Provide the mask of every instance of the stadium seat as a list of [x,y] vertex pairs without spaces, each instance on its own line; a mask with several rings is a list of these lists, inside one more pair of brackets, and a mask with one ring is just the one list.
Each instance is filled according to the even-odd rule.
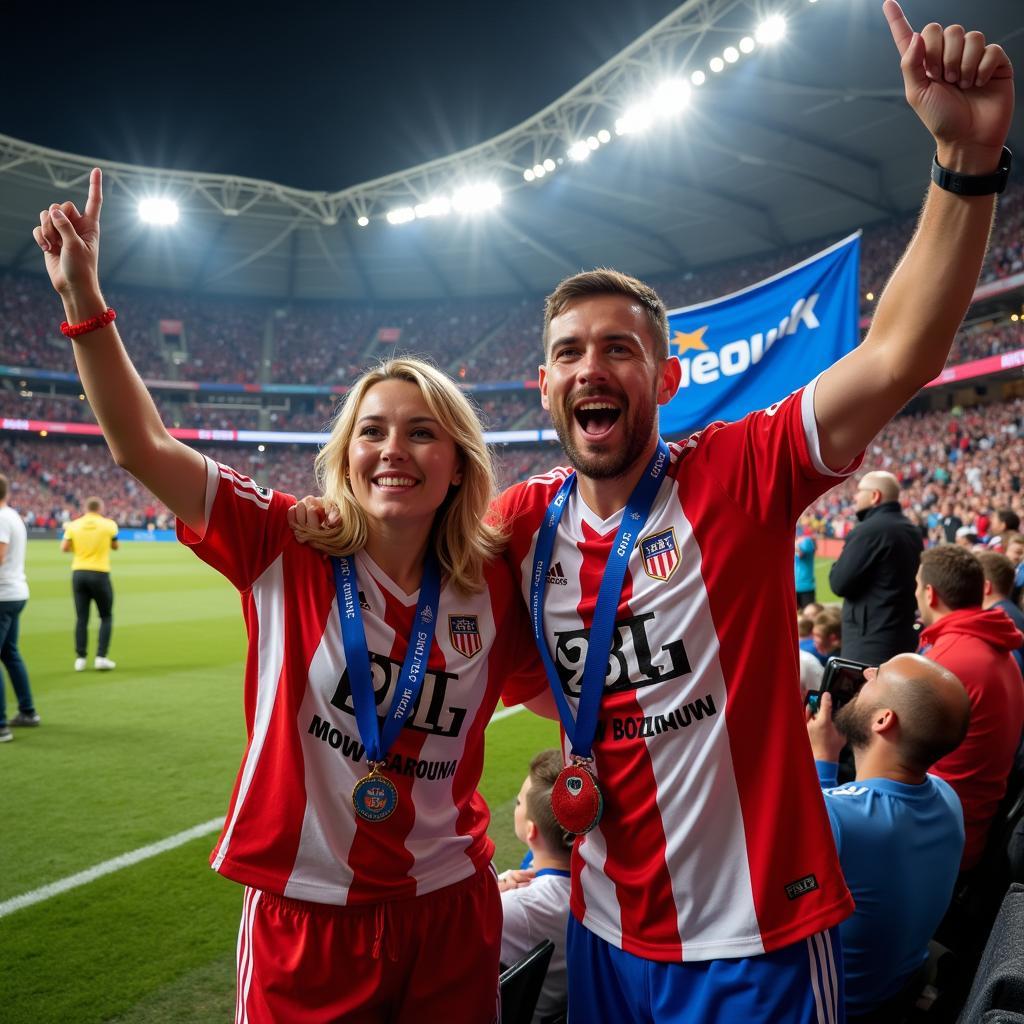
[[1004,1017],[990,1017],[989,1010],[1020,1015],[1019,1019],[1024,1019],[1024,885],[1014,883],[1006,894],[987,942],[960,1020],[960,1024],[979,1024]]
[[[1024,880],[1020,873],[1024,866],[1020,862],[1023,851],[1018,850],[1013,836],[1024,817],[1024,783],[1015,771],[1010,778],[1006,793],[993,820],[984,852],[978,864],[959,878],[950,907],[935,936],[938,942],[950,949],[969,964],[976,963],[1008,885],[1012,882]],[[1009,858],[1014,850],[1017,854],[1016,871]]]
[[549,940],[544,940],[527,953],[520,961],[509,967],[500,975],[501,1015],[502,1024],[530,1024],[555,945]]

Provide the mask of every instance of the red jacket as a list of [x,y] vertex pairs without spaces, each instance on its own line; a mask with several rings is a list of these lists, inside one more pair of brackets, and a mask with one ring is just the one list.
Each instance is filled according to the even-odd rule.
[[1002,609],[967,608],[951,612],[921,632],[921,653],[950,670],[961,680],[970,697],[970,725],[962,745],[931,767],[930,772],[946,780],[956,791],[963,806],[966,840],[961,869],[971,868],[979,859],[984,848],[990,824],[1003,796],[1024,725],[1024,680],[1011,652],[1022,644],[1022,635]]

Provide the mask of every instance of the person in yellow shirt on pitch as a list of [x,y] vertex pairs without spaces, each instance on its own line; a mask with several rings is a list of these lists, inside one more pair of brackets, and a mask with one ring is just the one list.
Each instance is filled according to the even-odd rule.
[[85,503],[85,514],[65,525],[61,551],[73,553],[72,570],[72,588],[76,614],[75,638],[76,658],[74,665],[75,671],[84,671],[87,663],[87,631],[91,605],[95,601],[100,618],[100,624],[97,653],[93,663],[96,670],[113,670],[116,663],[107,657],[112,629],[113,591],[110,578],[110,552],[117,549],[118,526],[113,520],[103,516],[103,502],[97,497],[89,497]]

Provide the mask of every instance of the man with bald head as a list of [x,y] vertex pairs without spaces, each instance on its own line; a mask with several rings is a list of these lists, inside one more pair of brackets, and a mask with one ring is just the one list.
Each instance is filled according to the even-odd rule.
[[895,476],[885,471],[872,471],[859,478],[855,495],[856,514],[860,524],[851,533],[830,572],[830,585],[835,594],[844,599],[842,614],[842,656],[873,665],[878,665],[899,653],[912,652],[918,647],[914,626],[916,618],[915,578],[923,546],[920,530],[902,514],[899,503],[899,484]]
[[[807,728],[845,879],[857,906],[853,916],[840,925],[846,986],[847,1022],[869,1015],[901,990],[928,958],[928,943],[948,906],[959,868],[965,837],[962,804],[949,784],[929,772],[930,766],[959,746],[969,727],[970,697],[955,675],[936,663],[915,654],[901,654],[865,672],[865,683],[855,698],[832,715],[831,695],[823,694],[817,715],[808,715]],[[847,741],[853,749],[856,766],[855,782],[837,787],[837,758]]]

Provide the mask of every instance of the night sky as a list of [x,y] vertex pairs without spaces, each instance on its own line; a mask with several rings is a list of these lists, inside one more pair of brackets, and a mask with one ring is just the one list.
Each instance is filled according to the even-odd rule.
[[675,8],[679,0],[522,0],[513,4],[445,0],[441,3],[194,3],[0,2],[0,133],[45,146],[99,159],[263,178],[298,188],[335,190],[451,153],[505,130],[547,105]]

